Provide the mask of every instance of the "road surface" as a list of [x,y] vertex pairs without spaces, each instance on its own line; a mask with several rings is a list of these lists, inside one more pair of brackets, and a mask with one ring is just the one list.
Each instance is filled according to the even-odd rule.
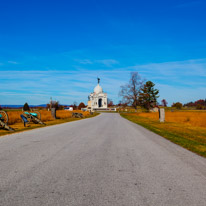
[[0,138],[0,206],[7,206],[118,206],[206,206],[206,159],[192,153],[145,129],[123,118],[118,114],[111,114],[105,113],[93,118],[32,130],[21,133],[11,135]]

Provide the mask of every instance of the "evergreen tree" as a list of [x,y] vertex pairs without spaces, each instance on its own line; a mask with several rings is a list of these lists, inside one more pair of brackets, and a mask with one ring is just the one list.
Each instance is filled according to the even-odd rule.
[[157,103],[157,99],[159,96],[158,97],[159,91],[159,90],[154,88],[155,84],[153,82],[149,81],[147,81],[140,90],[139,96],[139,100],[141,105],[142,106],[148,110],[151,108],[153,108]]
[[26,111],[30,111],[30,108],[27,102],[26,102],[23,107],[23,110]]

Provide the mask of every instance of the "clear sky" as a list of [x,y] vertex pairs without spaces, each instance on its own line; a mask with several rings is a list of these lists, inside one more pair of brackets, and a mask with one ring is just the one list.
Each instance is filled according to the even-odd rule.
[[119,100],[118,93],[121,85],[128,82],[131,71],[137,71],[144,79],[153,81],[160,92],[159,102],[164,98],[170,103],[178,101],[185,103],[189,101],[206,98],[206,0],[200,0],[70,0],[17,0],[0,0],[0,104],[23,104],[27,102],[31,104],[41,104],[48,103],[51,97],[63,104],[72,104],[75,100],[79,103],[82,101],[86,103],[89,94],[97,84],[97,76],[101,78],[100,84],[108,95],[116,104]]

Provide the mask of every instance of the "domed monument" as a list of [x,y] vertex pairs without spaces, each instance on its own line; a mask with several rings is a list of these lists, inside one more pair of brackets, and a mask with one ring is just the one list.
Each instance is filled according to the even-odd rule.
[[100,82],[100,78],[97,78],[98,82],[97,86],[94,88],[94,92],[90,94],[88,104],[88,110],[92,111],[97,110],[103,110],[107,109],[107,93],[104,93],[102,88],[99,84]]

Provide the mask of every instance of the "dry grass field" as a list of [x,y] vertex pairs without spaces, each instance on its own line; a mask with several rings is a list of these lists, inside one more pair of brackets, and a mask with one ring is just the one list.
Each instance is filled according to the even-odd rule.
[[[11,125],[22,122],[20,115],[24,113],[21,111],[9,111],[7,112],[9,119],[9,123],[7,124]],[[72,118],[72,113],[71,111],[61,110],[57,110],[56,115],[57,119],[65,119]],[[52,116],[51,117],[51,112],[46,110],[42,110],[40,111],[39,111],[41,115],[41,120],[44,122],[52,121],[54,120]],[[84,112],[80,110],[75,110],[75,112],[83,113],[84,117],[86,117],[90,116],[90,113],[88,112]]]
[[[56,115],[57,119],[53,119],[52,115],[51,117],[51,112],[46,110],[40,110],[41,117],[41,121],[42,121],[48,125],[52,125],[66,122],[78,120],[80,118],[76,118],[72,117],[72,113],[71,111],[61,110],[57,110]],[[34,122],[30,122],[25,128],[20,116],[20,115],[24,113],[21,111],[7,111],[7,112],[9,119],[8,125],[13,128],[17,132],[25,130],[30,129],[41,127],[43,126],[43,125],[32,123]],[[82,113],[85,119],[86,118],[91,117],[96,115],[98,114],[94,114],[92,115],[88,112],[84,112],[80,110],[75,110],[74,112]],[[3,135],[11,133],[12,132],[0,128],[0,136]]]
[[126,113],[120,114],[129,120],[141,125],[142,126],[168,139],[173,142],[182,146],[196,153],[206,157],[206,111],[176,111],[174,112],[166,111],[165,116],[165,123],[159,123],[159,113]]
[[[180,111],[176,112],[166,111],[165,116],[166,123],[167,122],[171,122],[178,123],[190,126],[201,127],[205,127],[206,129],[206,112],[204,111]],[[159,117],[159,113],[158,113],[152,112],[154,113],[144,113],[136,114],[143,117],[145,117],[150,118],[158,121]]]

